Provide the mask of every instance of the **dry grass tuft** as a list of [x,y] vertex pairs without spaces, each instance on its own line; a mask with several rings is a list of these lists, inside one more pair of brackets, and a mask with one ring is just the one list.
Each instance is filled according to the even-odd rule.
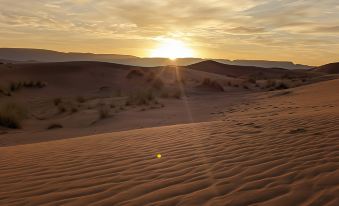
[[138,105],[148,105],[154,101],[155,100],[155,96],[152,90],[143,90],[141,91],[135,92],[128,96],[126,103],[126,106]]
[[128,73],[126,77],[129,79],[137,77],[142,77],[144,76],[144,72],[138,69],[134,69],[132,70]]
[[200,85],[215,89],[219,91],[224,91],[224,89],[221,83],[217,82],[216,80],[212,80],[208,78],[205,78],[202,82],[202,84]]
[[101,119],[105,119],[109,117],[110,115],[110,108],[107,106],[103,104],[100,104],[99,108],[98,106],[98,110],[99,118]]
[[27,111],[22,107],[16,104],[12,103],[8,103],[0,106],[0,126],[6,127],[9,128],[17,129],[22,127],[22,124],[21,124],[24,119],[27,118]]
[[49,130],[58,129],[64,128],[62,127],[64,126],[58,123],[54,123],[50,125],[46,128]]
[[86,99],[84,97],[80,96],[79,95],[76,99],[76,100],[78,103],[82,103],[86,102]]

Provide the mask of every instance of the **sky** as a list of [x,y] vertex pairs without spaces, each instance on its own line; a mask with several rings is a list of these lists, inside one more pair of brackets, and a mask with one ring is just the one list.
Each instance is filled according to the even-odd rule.
[[339,0],[188,0],[65,0],[27,0],[23,1],[7,0],[0,0],[0,47],[39,48],[70,52],[82,52],[128,54],[148,58],[154,49],[161,46],[161,39],[172,39],[182,42],[193,51],[195,57],[210,58],[275,60],[280,61],[292,61],[296,63],[312,65],[319,65],[339,61]]

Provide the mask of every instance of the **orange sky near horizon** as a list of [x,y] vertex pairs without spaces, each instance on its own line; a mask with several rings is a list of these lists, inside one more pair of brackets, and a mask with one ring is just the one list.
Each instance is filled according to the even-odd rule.
[[214,0],[207,1],[199,0],[193,0],[189,2],[177,0],[129,0],[113,1],[103,0],[99,1],[91,0],[43,0],[35,1],[31,0],[23,1],[0,0],[0,47],[33,48],[38,48],[69,52],[84,52],[126,54],[142,57],[159,56],[163,55],[171,58],[180,57],[220,58],[233,60],[240,59],[287,61],[315,66],[339,61],[339,2],[335,0],[280,0],[240,0],[236,1]]

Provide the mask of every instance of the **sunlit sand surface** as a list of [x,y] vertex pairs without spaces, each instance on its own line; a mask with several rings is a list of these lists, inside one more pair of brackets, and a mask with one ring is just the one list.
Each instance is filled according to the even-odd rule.
[[[333,80],[293,89],[288,93],[277,92],[258,96],[254,102],[222,108],[213,121],[140,129],[24,145],[11,146],[0,148],[0,205],[181,205],[338,205],[339,155],[339,109],[339,97],[334,89],[339,87],[339,80]],[[163,157],[155,158],[160,152]]]

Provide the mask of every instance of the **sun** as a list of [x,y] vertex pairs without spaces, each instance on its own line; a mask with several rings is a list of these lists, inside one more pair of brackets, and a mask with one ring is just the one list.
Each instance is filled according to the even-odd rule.
[[151,57],[155,57],[168,58],[172,60],[174,60],[178,58],[183,58],[192,57],[194,56],[193,51],[193,50],[188,47],[185,43],[179,40],[172,39],[166,38],[162,38],[158,40],[160,41],[159,47],[151,51],[150,56]]

